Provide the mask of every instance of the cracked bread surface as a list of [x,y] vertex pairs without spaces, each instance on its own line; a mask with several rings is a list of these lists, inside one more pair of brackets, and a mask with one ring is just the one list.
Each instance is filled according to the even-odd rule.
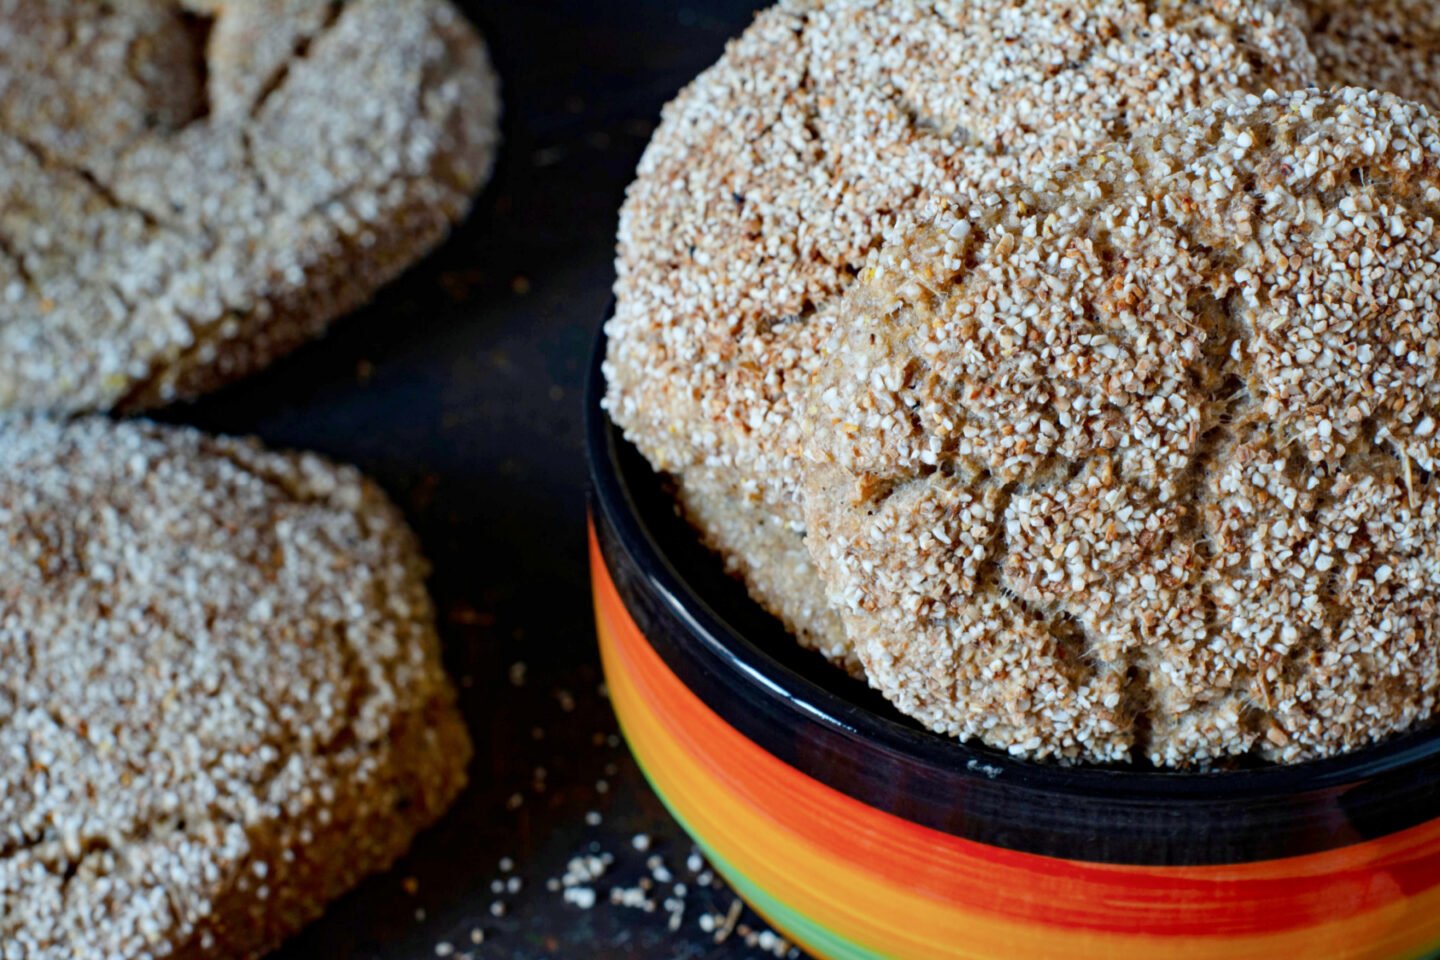
[[869,254],[936,197],[967,194],[1008,181],[1074,151],[1124,135],[1136,125],[1228,95],[1310,83],[1315,72],[1298,12],[1289,2],[1149,3],[1114,0],[1079,5],[1058,0],[993,0],[935,3],[788,0],[762,12],[724,56],[668,105],[621,211],[617,257],[616,312],[608,327],[606,409],[657,469],[675,475],[686,512],[761,602],[811,646],[840,662],[853,661],[853,650],[805,553],[800,506],[800,397],[821,362],[818,348],[834,322],[833,307]]
[[841,309],[807,408],[807,516],[810,546],[872,681],[902,710],[936,730],[1036,758],[1192,766],[1246,754],[1290,763],[1360,748],[1434,718],[1440,681],[1440,495],[1434,483],[1440,398],[1440,127],[1419,104],[1348,88],[1236,99],[1100,149],[1021,188],[947,208],[872,259]]
[[439,816],[463,786],[470,745],[440,660],[422,557],[405,522],[379,489],[356,472],[311,455],[268,453],[254,444],[152,425],[84,419],[67,424],[12,415],[0,422],[0,733],[0,954],[10,960],[121,960],[162,957],[224,960],[259,957],[320,913],[326,903],[403,853],[416,832]]
[[443,239],[489,175],[498,137],[498,87],[482,40],[447,0],[131,0],[125,3],[3,1],[0,11],[0,409],[32,413],[144,409],[195,396],[256,371],[325,329]]

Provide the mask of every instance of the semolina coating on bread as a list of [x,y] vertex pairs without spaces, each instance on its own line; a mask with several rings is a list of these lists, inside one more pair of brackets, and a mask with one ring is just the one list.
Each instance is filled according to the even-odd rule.
[[102,4],[87,0],[0,1],[0,411],[57,413],[147,409],[207,392],[256,371],[324,330],[440,242],[489,176],[498,140],[499,88],[482,40],[448,0],[139,0]]
[[905,712],[936,730],[1036,758],[1197,766],[1247,754],[1286,764],[1355,750],[1433,719],[1440,685],[1440,435],[1440,125],[1421,105],[1350,87],[1231,100],[1093,152],[1022,187],[947,209],[874,257],[845,301],[809,397],[806,512],[811,550],[872,682]]
[[835,321],[833,308],[871,252],[938,198],[967,195],[1024,177],[1066,155],[1125,135],[1135,126],[1231,95],[1309,84],[1315,75],[1299,11],[1285,0],[1224,0],[1214,3],[1040,0],[953,0],[925,5],[898,0],[785,0],[761,13],[752,26],[666,108],[620,214],[615,314],[609,325],[607,410],[656,468],[674,475],[687,513],[760,601],[798,633],[801,642],[840,662],[854,661],[848,640],[805,556],[800,505],[801,396],[820,365],[819,346]]
[[0,953],[16,960],[127,960],[160,957],[238,960],[259,957],[311,920],[333,899],[404,852],[416,832],[438,818],[463,786],[471,747],[440,660],[423,560],[397,509],[358,472],[309,455],[269,453],[250,443],[146,424],[87,419],[67,423],[13,416],[0,420],[0,801]]

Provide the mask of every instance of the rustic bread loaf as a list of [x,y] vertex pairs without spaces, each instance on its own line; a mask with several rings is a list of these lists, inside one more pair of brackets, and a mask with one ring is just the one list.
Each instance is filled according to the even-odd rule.
[[251,444],[145,424],[0,418],[0,752],[0,953],[15,960],[136,960],[160,956],[222,960],[258,957],[319,914],[326,903],[401,854],[417,831],[437,818],[463,786],[470,745],[440,661],[422,558],[403,520],[378,489],[353,471],[311,456],[268,453]]
[[256,370],[328,327],[442,239],[489,174],[496,144],[497,85],[482,41],[447,0],[226,0],[131,0],[125,3],[0,1],[0,409],[55,412],[148,408],[205,392]]
[[800,396],[821,362],[818,347],[834,322],[833,307],[871,251],[933,200],[1011,182],[1082,148],[1124,136],[1137,125],[1234,94],[1309,84],[1315,71],[1298,11],[1286,0],[1223,0],[1217,3],[1037,0],[948,0],[936,3],[787,0],[768,10],[667,108],[620,214],[615,315],[609,326],[607,409],[656,468],[675,475],[684,508],[760,602],[783,619],[804,643],[853,666],[853,652],[804,553],[799,504]]
[[1440,689],[1440,434],[1440,127],[1422,106],[1387,95],[1346,88],[1235,100],[1128,137],[1023,187],[952,207],[873,257],[838,312],[809,399],[806,512],[810,547],[874,686],[931,728],[1033,757],[1194,765],[1246,754],[1289,763],[1359,748],[1433,718]]

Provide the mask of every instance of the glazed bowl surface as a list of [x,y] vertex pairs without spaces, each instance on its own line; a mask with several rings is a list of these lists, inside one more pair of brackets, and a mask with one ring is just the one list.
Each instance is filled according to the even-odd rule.
[[755,909],[815,956],[837,960],[948,958],[1410,958],[1440,956],[1440,731],[1431,728],[1343,758],[1297,765],[1195,773],[1068,767],[1029,762],[930,733],[899,715],[875,693],[798,645],[730,579],[677,513],[663,482],[602,412],[601,339],[587,392],[592,584],[603,660],[611,696],[627,741],[656,792],[716,866]]

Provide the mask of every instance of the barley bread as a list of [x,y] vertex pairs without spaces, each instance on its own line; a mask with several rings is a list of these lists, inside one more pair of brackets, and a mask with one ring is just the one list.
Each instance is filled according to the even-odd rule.
[[147,409],[200,394],[253,372],[324,330],[443,239],[488,176],[497,143],[498,88],[483,42],[448,0],[135,0],[101,5],[87,0],[0,0],[0,411],[59,412]]
[[72,422],[0,417],[0,773],[0,955],[10,960],[142,960],[157,957],[249,960],[275,947],[363,877],[387,867],[445,809],[463,786],[470,745],[440,660],[423,560],[399,513],[370,481],[312,455],[268,453],[252,443],[206,437],[189,430],[87,418]]
[[821,362],[818,348],[835,321],[833,307],[869,254],[935,198],[965,195],[1012,180],[1087,146],[1123,136],[1137,124],[1234,94],[1309,84],[1315,75],[1299,12],[1288,2],[1226,0],[1216,3],[1036,0],[953,0],[925,5],[893,0],[786,0],[769,9],[666,109],[622,209],[618,240],[616,310],[609,325],[607,410],[658,471],[674,474],[683,507],[709,544],[747,581],[753,596],[797,633],[801,642],[854,667],[853,651],[805,554],[800,505],[800,397]]
[[1432,719],[1440,690],[1440,434],[1440,126],[1421,105],[1350,87],[1234,100],[1102,148],[1023,187],[949,209],[872,258],[841,308],[807,405],[806,508],[810,547],[874,686],[931,728],[1029,757],[1196,767],[1247,755],[1286,764],[1355,750]]

